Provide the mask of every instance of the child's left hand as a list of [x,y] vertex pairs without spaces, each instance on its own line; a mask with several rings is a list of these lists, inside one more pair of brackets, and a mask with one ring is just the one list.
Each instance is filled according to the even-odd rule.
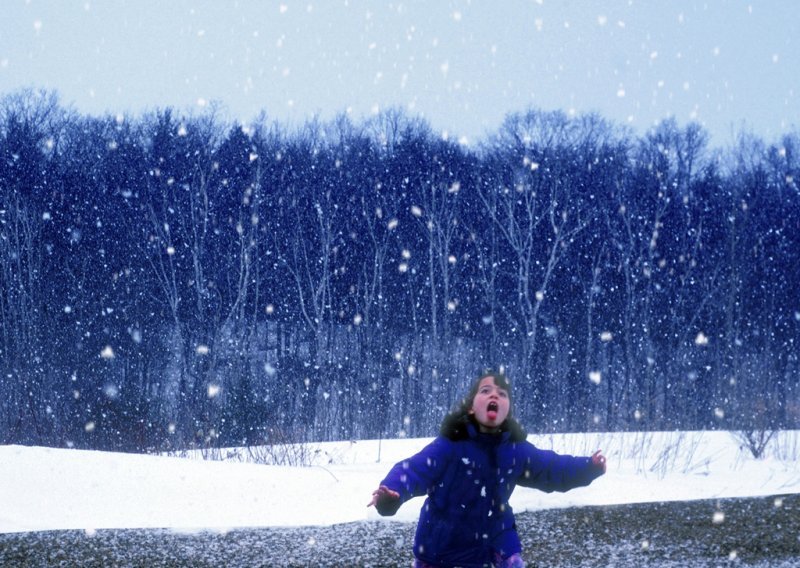
[[605,456],[602,455],[602,450],[597,450],[591,457],[591,461],[594,466],[602,470],[603,473],[606,473],[607,468]]

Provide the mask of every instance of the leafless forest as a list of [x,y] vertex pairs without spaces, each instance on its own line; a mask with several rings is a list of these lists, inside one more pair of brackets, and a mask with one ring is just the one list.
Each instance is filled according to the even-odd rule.
[[55,93],[22,90],[0,100],[0,442],[141,451],[293,441],[428,435],[481,369],[504,367],[515,386],[515,413],[530,431],[723,428],[745,429],[800,428],[800,303],[800,133],[767,142],[743,133],[734,148],[711,148],[701,126],[665,121],[640,138],[597,115],[574,116],[531,109],[508,115],[503,125],[474,148],[437,136],[425,122],[391,109],[357,124],[344,115],[329,122],[312,120],[292,130],[264,118],[253,126],[223,123],[212,109],[195,116],[164,109],[141,116],[83,116],[61,105]]

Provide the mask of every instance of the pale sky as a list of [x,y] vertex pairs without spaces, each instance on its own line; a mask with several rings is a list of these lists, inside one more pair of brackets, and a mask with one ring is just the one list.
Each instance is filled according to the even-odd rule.
[[800,6],[793,0],[752,1],[724,0],[514,0],[401,0],[389,2],[349,0],[266,1],[244,0],[3,0],[0,21],[0,96],[27,87],[57,90],[62,103],[86,114],[138,114],[163,107],[195,112],[213,101],[221,105],[226,118],[247,124],[264,111],[269,119],[296,125],[317,113],[323,120],[348,111],[357,121],[390,106],[427,118],[434,130],[475,143],[498,128],[506,114],[533,108],[579,113],[593,112],[641,133],[660,120],[673,115],[681,127],[696,120],[712,134],[712,146],[728,146],[742,128],[771,142],[800,125]]

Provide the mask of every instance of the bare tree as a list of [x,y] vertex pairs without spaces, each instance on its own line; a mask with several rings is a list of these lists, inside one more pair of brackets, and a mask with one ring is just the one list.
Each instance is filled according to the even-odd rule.
[[157,286],[151,291],[167,310],[174,331],[177,374],[175,422],[182,436],[192,443],[213,444],[219,435],[221,407],[227,403],[225,377],[235,382],[234,369],[240,373],[247,369],[248,349],[254,328],[254,261],[257,250],[258,215],[262,200],[256,173],[258,156],[249,139],[237,125],[231,129],[227,138],[220,143],[221,126],[212,115],[192,120],[175,120],[168,111],[156,118],[152,140],[152,164],[145,203],[146,231],[139,239]]
[[511,256],[504,276],[514,283],[516,292],[511,302],[501,301],[497,303],[512,326],[519,331],[522,354],[516,373],[522,377],[532,395],[525,400],[525,410],[531,413],[545,395],[546,381],[535,380],[532,375],[536,368],[534,357],[539,351],[540,312],[547,298],[554,274],[570,244],[587,225],[581,210],[570,207],[570,201],[575,189],[567,166],[557,158],[560,152],[569,147],[578,133],[568,119],[560,113],[545,114],[532,111],[524,115],[512,115],[506,119],[500,133],[492,143],[494,149],[494,180],[491,186],[481,186],[479,196],[494,227],[502,237]]
[[56,96],[46,92],[25,91],[0,100],[0,341],[0,381],[6,394],[0,404],[0,436],[10,441],[44,442],[50,440],[52,425],[45,409],[53,402],[53,379],[46,366],[45,331],[48,326],[44,275],[47,271],[46,227],[51,218],[46,198],[44,174],[48,168],[49,154],[63,119]]

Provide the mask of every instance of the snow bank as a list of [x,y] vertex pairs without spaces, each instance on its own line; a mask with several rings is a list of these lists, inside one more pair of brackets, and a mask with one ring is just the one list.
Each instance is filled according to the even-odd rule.
[[[178,530],[224,530],[237,527],[326,525],[381,517],[366,507],[371,492],[392,464],[421,449],[431,439],[379,440],[314,444],[310,467],[290,467],[234,461],[205,461],[201,459],[17,446],[0,446],[0,532],[76,529],[91,531],[103,528],[172,528]],[[727,432],[673,432],[669,433],[573,434],[529,437],[536,446],[581,456],[600,448],[608,455],[609,472],[590,486],[561,494],[547,494],[519,487],[510,501],[516,511],[562,507],[800,493],[800,475],[798,465],[798,432],[783,432],[771,442],[765,459],[755,460],[734,436]],[[416,499],[404,505],[394,520],[415,522],[423,499]]]

